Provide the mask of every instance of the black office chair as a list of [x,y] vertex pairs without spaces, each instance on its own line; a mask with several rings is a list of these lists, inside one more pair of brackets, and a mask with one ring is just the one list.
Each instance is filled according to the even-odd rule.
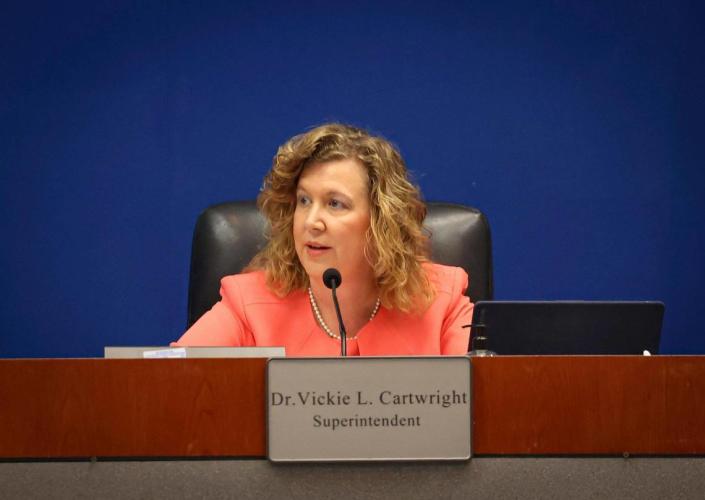
[[[193,237],[188,302],[188,314],[187,327],[189,327],[219,300],[220,281],[222,277],[240,272],[265,243],[265,220],[258,210],[254,201],[224,203],[211,206],[201,213],[196,223]],[[425,225],[431,232],[432,260],[438,263],[463,267],[471,278],[467,294],[473,302],[493,299],[491,239],[488,222],[485,216],[477,209],[460,205],[444,203],[429,203]]]

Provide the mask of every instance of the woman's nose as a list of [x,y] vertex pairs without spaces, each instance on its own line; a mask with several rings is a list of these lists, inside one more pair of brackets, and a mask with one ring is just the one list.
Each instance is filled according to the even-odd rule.
[[322,217],[321,211],[318,206],[312,205],[308,212],[307,216],[305,221],[306,229],[314,231],[322,231],[326,228]]

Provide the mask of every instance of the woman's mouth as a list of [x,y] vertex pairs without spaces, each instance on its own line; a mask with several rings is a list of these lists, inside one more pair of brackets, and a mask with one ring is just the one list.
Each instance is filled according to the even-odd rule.
[[317,256],[321,255],[327,251],[331,249],[331,247],[316,243],[309,242],[305,244],[307,252],[310,256]]

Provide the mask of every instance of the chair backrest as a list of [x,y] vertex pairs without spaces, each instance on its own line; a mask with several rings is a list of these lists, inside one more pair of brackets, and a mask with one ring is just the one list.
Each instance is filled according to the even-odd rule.
[[[193,237],[188,302],[188,317],[187,326],[190,326],[219,300],[220,280],[224,276],[239,273],[266,242],[265,236],[266,222],[253,201],[223,203],[211,206],[201,213],[196,223]],[[460,205],[443,203],[429,203],[425,226],[430,231],[432,260],[438,263],[463,267],[471,278],[467,294],[473,302],[493,299],[493,287],[491,241],[489,226],[486,217],[477,209]]]

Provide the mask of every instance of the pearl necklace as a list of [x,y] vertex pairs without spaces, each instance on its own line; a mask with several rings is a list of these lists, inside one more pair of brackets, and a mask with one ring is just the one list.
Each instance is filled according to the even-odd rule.
[[[325,322],[319,309],[311,288],[312,287],[308,287],[308,293],[311,305],[313,309],[316,318],[319,324],[326,333],[331,337],[339,340],[341,339],[340,335],[333,332],[328,326]],[[369,321],[371,321],[375,316],[380,308],[381,302],[380,298],[378,297],[375,304],[374,308],[370,316]],[[348,341],[349,340],[353,339],[357,337],[348,337]]]

